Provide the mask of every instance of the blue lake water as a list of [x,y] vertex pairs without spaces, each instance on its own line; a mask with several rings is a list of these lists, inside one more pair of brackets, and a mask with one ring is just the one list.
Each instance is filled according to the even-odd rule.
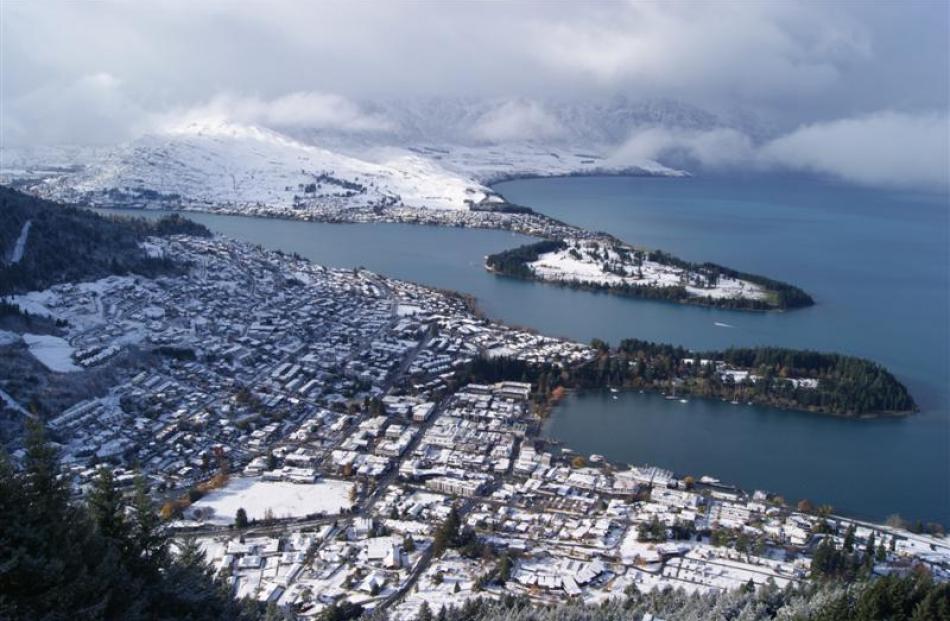
[[[879,518],[898,512],[907,517],[950,522],[950,308],[948,195],[864,189],[805,177],[751,177],[674,179],[605,178],[528,180],[502,184],[498,188],[509,200],[535,207],[547,214],[591,229],[606,230],[630,242],[667,250],[688,259],[707,260],[785,280],[809,291],[818,303],[812,308],[784,313],[742,313],[621,301],[604,307],[578,321],[588,328],[575,336],[591,336],[591,330],[612,341],[630,335],[697,348],[768,344],[839,351],[871,358],[886,365],[907,384],[921,407],[921,413],[903,420],[854,421],[705,402],[681,403],[627,394],[616,400],[593,394],[571,399],[555,412],[547,433],[584,452],[599,452],[619,460],[658,463],[682,472],[706,473],[746,486],[760,486],[792,498],[807,497],[865,517]],[[561,324],[542,326],[557,331]]]
[[484,255],[527,242],[527,238],[505,232],[394,225],[336,225],[189,213],[216,232],[304,256],[322,264],[345,267],[362,266],[387,275],[473,294],[488,316],[550,334],[588,341],[595,336],[613,342],[628,336],[703,348],[766,344],[839,351],[864,356],[885,364],[907,384],[923,411],[907,419],[859,421],[694,400],[685,405],[648,395],[572,395],[554,414],[545,431],[574,449],[632,463],[653,463],[682,473],[707,474],[747,487],[759,487],[795,499],[805,497],[863,517],[881,519],[892,513],[950,524],[950,267],[947,195],[860,189],[813,179],[776,177],[661,179],[612,177],[517,180],[496,186],[508,199],[585,228],[605,230],[629,242],[666,250],[688,259],[707,260],[789,281],[815,296],[816,307],[784,313],[747,313],[630,299],[495,277],[482,270]]

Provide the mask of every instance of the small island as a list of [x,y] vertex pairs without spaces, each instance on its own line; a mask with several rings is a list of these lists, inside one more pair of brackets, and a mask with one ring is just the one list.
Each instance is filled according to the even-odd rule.
[[918,409],[906,387],[882,365],[865,359],[838,354],[773,347],[731,348],[724,351],[697,352],[681,347],[625,338],[615,349],[599,339],[591,343],[596,355],[588,362],[564,367],[548,364],[532,364],[504,358],[482,358],[474,361],[471,372],[473,381],[495,381],[506,380],[529,381],[537,386],[535,399],[541,411],[547,410],[568,390],[641,390],[661,393],[671,399],[702,398],[723,400],[737,404],[751,404],[853,418],[869,418],[910,415]]
[[554,283],[578,289],[608,292],[626,296],[741,310],[784,310],[814,305],[812,297],[797,287],[761,276],[740,272],[711,263],[690,263],[661,251],[640,249],[605,235],[591,238],[569,238],[545,240],[488,256],[485,268],[498,275]]

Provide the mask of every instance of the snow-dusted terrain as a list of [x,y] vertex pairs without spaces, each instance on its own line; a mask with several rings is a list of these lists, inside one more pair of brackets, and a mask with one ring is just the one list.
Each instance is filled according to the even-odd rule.
[[612,162],[606,157],[610,147],[572,147],[565,145],[555,146],[531,143],[510,143],[499,145],[466,146],[462,145],[423,146],[413,147],[414,151],[439,162],[445,168],[471,177],[486,185],[513,178],[603,174],[610,175],[624,174],[658,176],[686,176],[684,172],[670,168],[652,160],[645,160],[629,165]]
[[317,202],[324,207],[348,208],[393,205],[437,209],[465,209],[468,202],[483,202],[492,193],[478,182],[442,168],[437,162],[406,150],[381,153],[375,163],[302,143],[283,134],[260,127],[221,122],[196,124],[144,136],[103,155],[96,154],[77,171],[52,175],[31,188],[41,195],[62,200],[88,200],[101,203],[158,200],[190,207],[213,206],[294,208]]
[[49,369],[55,372],[72,372],[82,370],[72,362],[73,349],[65,339],[56,336],[31,334],[27,333],[22,338],[29,348],[30,353]]
[[544,280],[611,286],[662,287],[674,287],[683,286],[691,296],[719,299],[738,298],[764,300],[768,294],[765,289],[748,281],[722,276],[711,280],[708,275],[649,259],[648,253],[621,244],[601,241],[568,239],[563,249],[543,254],[528,265],[537,277]]

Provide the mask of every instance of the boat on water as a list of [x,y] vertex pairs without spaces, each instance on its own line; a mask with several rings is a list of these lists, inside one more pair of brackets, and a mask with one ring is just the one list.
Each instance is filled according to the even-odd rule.
[[619,389],[611,387],[609,390],[612,393],[618,393],[619,391]]
[[684,404],[688,403],[688,399],[682,398],[678,401],[680,401],[680,403]]

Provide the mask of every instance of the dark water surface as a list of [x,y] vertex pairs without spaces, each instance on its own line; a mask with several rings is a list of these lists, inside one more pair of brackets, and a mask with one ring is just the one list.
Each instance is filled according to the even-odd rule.
[[545,432],[577,450],[632,463],[653,463],[682,473],[707,474],[750,488],[763,488],[793,499],[805,497],[863,517],[881,519],[892,513],[950,524],[950,301],[950,268],[947,196],[864,189],[801,178],[661,179],[612,177],[525,180],[502,183],[496,188],[510,200],[574,224],[611,233],[631,243],[667,250],[686,259],[706,260],[792,282],[815,296],[816,307],[784,313],[748,313],[643,301],[494,277],[482,269],[484,256],[528,241],[512,233],[388,224],[339,225],[189,213],[216,232],[304,256],[322,264],[344,267],[362,266],[387,275],[473,294],[490,317],[587,342],[595,336],[613,342],[628,336],[701,348],[765,344],[839,351],[871,358],[888,366],[908,386],[923,411],[907,419],[859,421],[694,400],[687,404],[633,393],[573,395],[555,411]]

